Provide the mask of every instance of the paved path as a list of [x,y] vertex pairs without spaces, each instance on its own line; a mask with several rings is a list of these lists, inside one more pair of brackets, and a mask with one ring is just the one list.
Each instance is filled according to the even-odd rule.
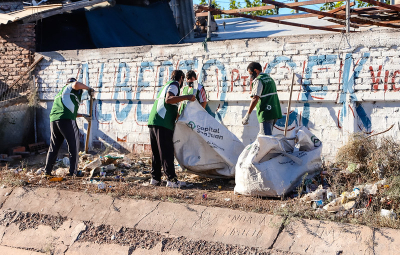
[[[312,220],[292,220],[284,225],[284,219],[277,216],[245,212],[227,209],[184,204],[128,199],[119,199],[103,194],[91,194],[61,190],[40,188],[0,189],[0,233],[0,254],[41,254],[51,251],[55,254],[94,254],[98,255],[141,254],[231,254],[229,250],[256,252],[278,254],[400,254],[400,231],[389,229],[373,229],[362,226]],[[98,241],[108,238],[105,230],[89,238],[88,230],[96,226],[103,226],[123,231],[140,232],[145,238],[137,237],[137,245],[132,245],[132,240],[120,240],[118,235],[106,242]],[[29,227],[34,218],[44,215],[50,219],[62,219],[57,227],[39,221],[36,225]],[[146,246],[141,244],[154,237],[154,245]],[[23,218],[18,213],[31,213]],[[212,251],[213,247],[220,247],[217,251]],[[100,237],[103,233],[107,238]]]

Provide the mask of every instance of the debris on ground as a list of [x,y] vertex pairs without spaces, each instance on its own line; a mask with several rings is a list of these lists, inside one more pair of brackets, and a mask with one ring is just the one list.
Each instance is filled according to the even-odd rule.
[[69,154],[60,152],[59,156],[52,173],[59,181],[53,181],[45,176],[45,154],[36,154],[17,162],[4,162],[0,172],[0,188],[22,186],[28,185],[34,187],[53,187],[59,189],[97,193],[105,193],[115,196],[127,196],[132,198],[185,203],[223,207],[252,212],[263,213],[271,213],[288,217],[301,217],[309,219],[321,219],[362,224],[374,227],[385,227],[400,228],[400,146],[393,138],[367,137],[361,134],[355,134],[347,144],[339,149],[335,162],[325,162],[321,167],[311,174],[306,173],[300,179],[300,184],[292,191],[277,199],[267,199],[259,195],[251,196],[238,195],[234,193],[234,187],[239,180],[207,178],[189,172],[176,161],[175,168],[179,179],[188,183],[187,187],[178,190],[166,188],[166,178],[162,180],[160,188],[148,184],[151,177],[151,158],[141,155],[125,154],[115,151],[79,153],[79,169],[84,177],[63,177],[69,172],[69,166],[65,165],[64,159]]

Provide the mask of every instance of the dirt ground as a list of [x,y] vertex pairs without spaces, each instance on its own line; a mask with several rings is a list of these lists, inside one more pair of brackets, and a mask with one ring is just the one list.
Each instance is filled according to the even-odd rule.
[[[319,219],[360,224],[375,227],[387,227],[400,228],[399,220],[382,219],[376,212],[372,211],[361,214],[356,211],[331,213],[321,209],[314,209],[310,203],[301,202],[298,196],[298,191],[296,190],[285,197],[277,198],[251,197],[234,194],[234,179],[214,179],[201,177],[181,169],[179,165],[175,165],[178,179],[189,183],[188,187],[177,189],[167,188],[165,180],[162,185],[154,187],[148,184],[150,178],[151,162],[150,158],[130,154],[124,156],[124,160],[114,161],[117,167],[111,174],[107,173],[107,177],[100,177],[96,173],[91,180],[87,176],[82,178],[74,177],[65,178],[61,181],[52,181],[46,178],[41,174],[36,174],[37,170],[44,167],[46,154],[27,157],[21,161],[3,164],[0,174],[0,186],[4,187],[19,186],[42,187],[93,193],[104,193],[114,197],[127,197],[135,199],[155,200],[176,203],[182,203],[227,208],[250,212],[274,214],[283,216],[288,220],[293,217],[299,217],[309,219]],[[65,172],[67,168],[60,162],[53,169]],[[111,153],[106,151],[94,153],[93,159]],[[120,166],[121,161],[129,162],[129,167]],[[80,167],[90,162],[81,159]],[[58,153],[60,158],[65,155],[66,151]]]

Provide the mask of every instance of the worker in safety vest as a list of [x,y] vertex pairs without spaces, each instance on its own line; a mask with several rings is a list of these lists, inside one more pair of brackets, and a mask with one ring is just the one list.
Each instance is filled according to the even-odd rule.
[[50,140],[50,145],[47,156],[45,170],[47,176],[51,177],[52,170],[57,158],[58,152],[65,139],[68,146],[69,157],[70,163],[68,176],[78,175],[77,168],[78,170],[79,156],[78,158],[80,140],[79,139],[79,129],[76,123],[76,118],[81,116],[77,113],[80,103],[83,89],[88,91],[89,94],[93,94],[94,90],[84,84],[79,82],[74,78],[69,78],[67,83],[55,97],[50,114],[50,129],[51,133]]
[[157,186],[161,184],[161,167],[162,167],[167,177],[167,187],[176,188],[187,186],[185,182],[178,181],[175,171],[174,160],[174,152],[173,137],[175,125],[175,121],[178,113],[178,103],[186,100],[195,101],[195,95],[190,95],[180,96],[180,92],[185,76],[181,70],[174,70],[171,75],[171,80],[165,84],[159,93],[150,113],[148,123],[152,153],[152,165],[150,185]]
[[[197,78],[196,73],[192,70],[191,70],[186,73],[186,80],[187,86],[184,86],[182,90],[182,95],[195,95],[197,100],[202,106],[205,109],[207,105],[207,99],[205,90],[203,86],[197,82]],[[179,115],[181,115],[186,106],[186,102],[182,102],[179,108]]]
[[274,81],[268,74],[262,73],[262,68],[260,64],[256,62],[253,62],[248,65],[247,70],[250,75],[252,79],[252,90],[251,95],[252,99],[248,111],[242,120],[242,125],[247,125],[249,120],[250,115],[255,106],[257,109],[257,118],[260,125],[260,130],[259,134],[266,135],[272,135],[273,127],[277,120],[278,119],[282,118],[282,114],[279,99],[277,93],[276,86]]

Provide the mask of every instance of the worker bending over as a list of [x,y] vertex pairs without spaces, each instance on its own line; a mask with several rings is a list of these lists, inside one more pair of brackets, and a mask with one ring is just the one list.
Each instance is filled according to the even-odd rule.
[[89,94],[93,94],[94,90],[82,83],[77,82],[75,78],[70,78],[62,89],[55,97],[53,105],[50,114],[50,129],[51,133],[50,140],[50,145],[46,160],[46,165],[45,167],[46,175],[50,176],[55,162],[56,161],[58,152],[65,138],[68,146],[70,165],[68,176],[72,176],[77,174],[78,163],[79,163],[78,157],[80,140],[79,139],[79,130],[76,121],[77,113],[81,99],[83,89],[88,90]]

